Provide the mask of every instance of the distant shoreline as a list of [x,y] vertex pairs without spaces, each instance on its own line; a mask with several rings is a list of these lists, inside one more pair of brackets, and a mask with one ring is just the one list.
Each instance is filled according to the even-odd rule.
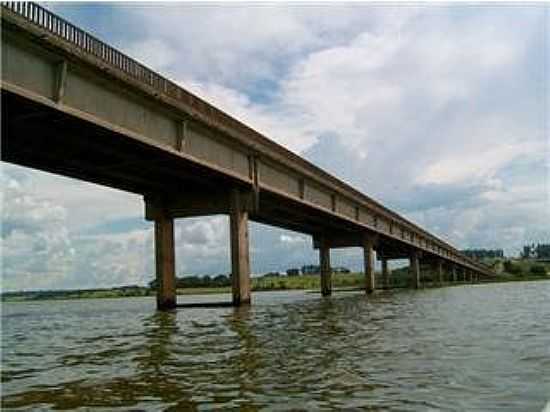
[[[77,300],[82,299],[115,298],[156,296],[155,290],[147,287],[129,286],[131,287],[123,287],[99,289],[30,291],[6,292],[1,294],[1,302],[25,302],[59,300]],[[320,277],[316,275],[261,277],[252,279],[252,292],[295,290],[305,290],[316,291],[320,289]],[[353,273],[349,274],[333,274],[333,288],[343,290],[360,290],[364,285],[364,275],[360,273]],[[231,293],[231,286],[221,286],[216,287],[196,287],[178,288],[177,295],[203,295],[225,293]],[[550,280],[550,275],[528,275],[516,276],[507,274],[500,275],[498,279],[479,282],[478,284],[530,281],[539,281]],[[398,270],[391,274],[394,281],[391,288],[401,289],[407,287],[407,278],[402,271]],[[431,276],[425,276],[426,288],[439,287],[438,282],[433,282]],[[445,282],[444,287],[470,284],[470,282]]]

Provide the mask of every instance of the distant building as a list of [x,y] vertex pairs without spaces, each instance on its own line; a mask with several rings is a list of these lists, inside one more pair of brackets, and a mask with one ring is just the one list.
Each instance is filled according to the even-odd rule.
[[485,258],[504,258],[504,253],[502,249],[467,249],[460,252],[471,258],[479,260]]
[[291,268],[286,271],[287,276],[299,276],[300,274],[300,270],[297,268]]
[[536,252],[538,260],[539,259],[550,259],[550,244],[538,244],[536,248]]
[[525,259],[550,259],[550,244],[534,244],[529,245],[525,245],[522,252],[521,257]]
[[532,245],[526,245],[523,247],[523,251],[521,255],[522,258],[527,259],[534,258],[536,257],[535,252],[534,244]]

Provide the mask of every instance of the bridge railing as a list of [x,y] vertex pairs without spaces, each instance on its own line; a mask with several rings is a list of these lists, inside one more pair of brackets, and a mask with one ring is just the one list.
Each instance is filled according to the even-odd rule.
[[79,28],[35,3],[31,2],[2,2],[2,6],[24,17],[31,22],[70,42],[89,53],[114,66],[123,71],[127,74],[161,91],[166,92],[175,89],[179,87],[138,62]]
[[[28,21],[44,29],[61,38],[139,81],[168,96],[184,103],[188,106],[215,119],[216,124],[248,133],[257,133],[248,126],[229,116],[200,98],[186,91],[182,87],[162,76],[121,52],[67,21],[37,4],[32,2],[0,2],[3,7],[23,17]],[[424,235],[433,239],[443,247],[458,253],[456,249],[437,238],[383,206],[369,198],[370,202],[375,203],[377,208],[382,210],[398,222],[405,223]],[[460,256],[467,262],[482,269],[487,269],[478,263],[464,256]],[[335,179],[323,171],[319,171],[327,177]],[[348,189],[357,192],[352,187]],[[294,155],[290,151],[288,155]],[[361,193],[361,197],[367,197]]]

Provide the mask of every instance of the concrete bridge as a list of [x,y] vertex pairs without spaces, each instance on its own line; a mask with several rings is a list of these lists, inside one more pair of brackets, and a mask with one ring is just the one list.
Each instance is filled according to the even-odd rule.
[[417,288],[422,284],[420,262],[435,264],[441,280],[445,268],[456,281],[457,273],[471,281],[494,275],[488,268],[462,254],[454,247],[192,94],[94,37],[34,3],[2,3],[2,160],[144,195],[145,217],[155,222],[156,273],[158,281],[157,303],[160,310],[176,306],[174,241],[173,222],[175,218],[221,214],[229,214],[230,228],[233,304],[238,305],[250,302],[250,278],[248,220],[255,221],[311,235],[320,257],[322,294],[331,295],[330,248],[362,247],[364,251],[365,291],[375,291],[374,254],[382,261],[383,278],[388,279],[388,259],[410,259],[411,285]]

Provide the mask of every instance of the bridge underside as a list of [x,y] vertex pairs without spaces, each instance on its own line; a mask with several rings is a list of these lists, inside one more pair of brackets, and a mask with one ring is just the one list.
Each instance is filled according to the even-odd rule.
[[[184,161],[179,157],[154,146],[140,143],[126,136],[2,89],[2,160],[29,167],[143,195],[147,198],[163,198],[170,203],[171,214],[173,218],[222,214],[229,214],[231,189],[236,187],[250,192],[250,219],[257,222],[311,235],[315,238],[315,247],[319,248],[317,239],[328,238],[330,248],[362,247],[365,232],[347,221],[335,217],[329,213],[311,213],[311,209],[278,194],[263,190],[257,196],[257,201],[249,186],[222,173],[216,173],[206,167]],[[414,249],[393,239],[378,235],[377,247],[380,257],[391,259],[408,258]]]
[[[329,259],[326,251],[332,248],[361,247],[367,248],[367,255],[375,250],[379,260],[383,262],[394,259],[420,259],[424,262],[437,262],[441,260],[438,256],[419,252],[409,245],[378,233],[371,233],[331,214],[320,211],[314,213],[302,203],[265,190],[255,194],[251,186],[231,177],[185,160],[157,147],[137,142],[124,134],[108,129],[3,89],[2,96],[2,160],[29,167],[143,195],[146,201],[146,218],[158,222],[165,218],[169,219],[232,213],[232,192],[239,191],[248,218],[257,222],[311,235],[314,247],[320,249],[321,261]],[[367,291],[374,290],[374,263],[367,258],[365,268]],[[175,306],[175,298],[164,296],[158,306],[167,307]],[[236,289],[234,302],[244,303],[240,295],[249,295],[249,290]],[[157,248],[174,248],[169,243],[156,236]],[[324,295],[330,294],[330,283],[324,287]],[[159,276],[166,275],[164,268],[159,268]],[[388,271],[387,264],[383,264],[384,272]],[[322,272],[325,279],[331,274]],[[164,292],[169,296],[175,292]]]
[[173,218],[226,214],[230,217],[233,302],[239,304],[250,301],[250,270],[248,246],[248,219],[311,235],[320,260],[322,293],[327,296],[331,290],[330,248],[363,247],[365,264],[365,291],[375,290],[374,251],[381,261],[384,279],[389,280],[388,259],[410,259],[412,285],[420,287],[420,262],[438,266],[440,274],[444,262],[453,269],[454,280],[457,266],[464,273],[492,276],[488,269],[460,254],[456,249],[390,210],[162,77],[35,4],[2,4],[2,134],[1,157],[5,161],[131,192],[144,196],[146,218],[155,221],[155,237],[159,308],[169,308],[175,305],[175,272]]

